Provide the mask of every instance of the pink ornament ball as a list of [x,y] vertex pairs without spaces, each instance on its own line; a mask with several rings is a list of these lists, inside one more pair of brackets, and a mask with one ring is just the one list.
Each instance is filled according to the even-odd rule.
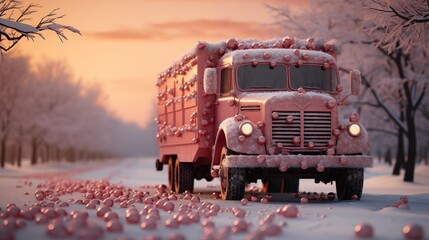
[[179,226],[179,221],[177,219],[173,218],[170,218],[165,221],[165,226],[168,228],[178,228]]
[[373,228],[370,224],[366,223],[364,223],[356,225],[354,229],[356,237],[361,238],[372,238],[374,234],[374,232]]
[[127,223],[132,224],[138,224],[140,221],[140,214],[136,211],[131,211],[126,213],[126,219]]
[[61,220],[55,220],[47,226],[47,235],[52,237],[57,238],[66,237],[68,234],[66,227],[64,224],[65,223]]
[[99,207],[98,207],[97,211],[96,215],[97,213],[97,217],[103,217],[105,214],[106,213],[110,211],[111,211],[110,207],[106,206],[101,206]]
[[157,222],[154,220],[146,220],[142,222],[140,226],[143,230],[156,230],[157,228]]
[[331,201],[335,200],[335,196],[336,198],[335,193],[331,192],[330,192],[327,194],[327,199]]
[[103,206],[112,207],[113,207],[114,203],[112,199],[108,198],[106,199],[104,199],[102,203]]
[[244,199],[241,199],[240,203],[242,204],[240,205],[246,206],[249,202],[250,201],[246,198],[242,198]]
[[300,200],[300,203],[303,204],[308,204],[309,202],[308,198],[304,197],[303,196]]
[[418,224],[414,223],[413,224],[409,224],[405,226],[404,225],[403,232],[404,238],[408,240],[419,240],[424,239],[424,230],[422,226]]
[[259,230],[266,236],[272,237],[280,235],[282,230],[281,231],[281,227],[273,223],[267,223],[261,226],[260,226]]
[[119,219],[113,219],[111,220],[106,223],[106,227],[107,231],[112,232],[122,232],[123,230],[123,226]]
[[291,218],[296,218],[299,212],[297,206],[293,204],[289,204],[285,206],[281,209],[281,212],[284,217]]
[[264,197],[262,198],[261,198],[260,202],[263,204],[267,204],[268,203],[268,199]]

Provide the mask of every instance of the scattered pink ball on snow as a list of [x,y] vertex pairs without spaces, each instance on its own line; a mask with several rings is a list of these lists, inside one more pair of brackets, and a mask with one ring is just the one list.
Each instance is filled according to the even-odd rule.
[[200,202],[200,198],[197,196],[193,196],[191,199],[191,201],[195,203],[199,203]]
[[168,201],[164,203],[163,208],[164,211],[173,211],[175,207],[174,203],[170,201]]
[[106,224],[106,227],[107,231],[112,232],[122,232],[123,230],[123,226],[119,219],[113,219],[109,220]]
[[419,240],[424,239],[424,230],[422,226],[416,223],[412,223],[414,224],[409,224],[403,227],[403,234],[406,240]]
[[242,198],[244,199],[241,199],[240,203],[242,204],[240,205],[246,206],[249,202],[247,198]]
[[259,227],[259,229],[265,236],[269,236],[271,237],[280,235],[282,230],[281,227],[273,223],[266,223]]
[[355,235],[359,238],[372,238],[374,234],[374,232],[373,228],[370,224],[366,223],[362,223],[355,226],[354,231],[355,231]]
[[113,207],[114,203],[112,199],[110,198],[106,198],[108,199],[104,199],[102,203],[102,205],[109,207]]
[[335,196],[336,198],[335,193],[331,192],[328,193],[326,198],[331,201],[335,200]]
[[186,239],[182,234],[176,233],[171,233],[167,238],[167,240],[184,240]]
[[138,224],[140,221],[140,214],[136,211],[131,211],[126,213],[126,219],[127,223],[134,224]]
[[303,197],[300,199],[300,203],[303,204],[308,204],[309,200],[307,199],[309,198]]
[[99,207],[98,207],[97,211],[96,215],[97,213],[97,217],[104,217],[105,213],[109,212],[110,211],[111,211],[110,207],[106,206],[101,206]]
[[146,220],[142,222],[140,226],[143,230],[156,230],[157,228],[157,222],[154,220]]
[[106,212],[104,216],[104,220],[107,222],[114,219],[119,219],[119,215],[115,212],[111,211],[107,212]]
[[297,217],[298,213],[299,212],[297,206],[293,204],[289,204],[281,208],[280,213],[282,215],[285,217],[289,218],[293,218]]
[[201,222],[201,226],[204,228],[214,228],[215,226],[214,222],[209,220],[205,220]]
[[64,224],[65,223],[61,220],[57,219],[58,220],[55,220],[47,226],[47,229],[46,234],[49,236],[57,238],[66,237],[68,234],[66,227]]
[[233,223],[233,227],[232,231],[237,233],[244,232],[248,230],[249,225],[245,220],[241,219],[235,219]]
[[86,206],[86,209],[96,209],[96,205],[92,203],[88,203]]
[[179,226],[179,221],[177,219],[173,218],[170,218],[165,221],[165,226],[168,228],[178,228]]
[[261,198],[260,202],[263,204],[267,204],[268,203],[268,199],[266,197],[262,197],[264,198]]

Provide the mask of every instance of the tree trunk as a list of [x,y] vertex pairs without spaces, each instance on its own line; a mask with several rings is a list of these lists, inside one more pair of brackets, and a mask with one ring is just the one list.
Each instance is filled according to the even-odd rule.
[[[402,167],[403,167],[405,162],[404,160],[405,156],[404,149],[404,134],[402,130],[400,128],[398,131],[398,137],[397,150],[396,161],[393,170],[392,174],[395,175],[400,175],[400,171]],[[403,115],[402,113],[401,115]]]
[[38,147],[37,140],[33,138],[32,142],[32,146],[30,147],[32,147],[31,158],[31,165],[33,165],[37,164],[38,160]]
[[45,146],[45,155],[46,153],[45,157],[47,163],[48,162],[50,161],[50,147],[48,143],[46,143]]
[[17,163],[18,167],[21,167],[22,165],[22,143],[20,142],[18,143],[17,156]]
[[1,168],[4,168],[5,167],[6,157],[7,150],[6,147],[6,138],[3,138],[1,141],[1,145],[0,160],[0,164]]
[[391,151],[390,147],[386,150],[384,159],[385,163],[389,164],[390,167],[392,164]]
[[57,156],[55,157],[57,162],[61,161],[62,159],[61,151],[60,147],[56,146],[55,155]]
[[417,147],[417,141],[414,115],[412,109],[407,109],[407,116],[408,138],[408,156],[407,161],[404,178],[404,181],[409,182],[413,182],[414,180],[414,174],[416,157]]
[[15,144],[11,146],[9,159],[12,165],[15,165],[16,161],[17,148]]

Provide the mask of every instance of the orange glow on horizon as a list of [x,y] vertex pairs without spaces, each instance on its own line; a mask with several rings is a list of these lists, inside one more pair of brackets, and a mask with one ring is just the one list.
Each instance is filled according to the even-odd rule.
[[[58,22],[76,27],[82,32],[82,36],[68,32],[66,34],[68,41],[61,43],[53,33],[45,33],[46,41],[38,37],[35,42],[23,40],[15,47],[18,52],[31,56],[35,64],[50,59],[63,61],[70,66],[76,78],[88,83],[100,85],[107,97],[105,105],[120,118],[129,122],[134,122],[143,127],[152,124],[156,91],[155,84],[157,75],[191,48],[198,40],[213,41],[221,41],[232,37],[269,39],[275,37],[278,29],[271,23],[275,21],[268,8],[264,7],[265,1],[260,0],[216,1],[212,0],[206,1],[187,0],[171,2],[167,0],[149,1],[131,0],[113,3],[99,0],[89,1],[82,0],[66,1],[34,0],[33,2],[40,5],[37,16],[44,15],[56,8],[60,8],[59,13],[67,15]],[[267,3],[272,5],[287,4],[294,10],[299,9],[303,3],[295,0],[285,1],[272,0]],[[34,21],[38,20],[35,14]]]

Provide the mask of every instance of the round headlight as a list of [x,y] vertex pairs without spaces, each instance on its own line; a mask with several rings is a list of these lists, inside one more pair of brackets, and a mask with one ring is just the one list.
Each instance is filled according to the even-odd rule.
[[253,125],[251,123],[247,122],[246,122],[240,125],[240,133],[244,135],[245,136],[250,136],[252,134],[253,130]]
[[359,124],[354,123],[350,125],[348,129],[348,130],[350,134],[351,135],[355,137],[360,135],[361,131],[361,128]]

